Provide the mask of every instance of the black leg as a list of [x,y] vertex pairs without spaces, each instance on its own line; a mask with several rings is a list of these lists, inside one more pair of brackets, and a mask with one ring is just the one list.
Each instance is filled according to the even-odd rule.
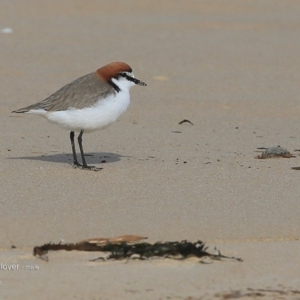
[[82,160],[82,164],[83,168],[87,168],[88,167],[85,160],[84,153],[82,145],[82,136],[84,132],[84,130],[81,130],[79,135],[78,136],[78,142],[81,154]]
[[92,166],[88,166],[85,159],[84,154],[82,143],[82,136],[84,132],[84,130],[81,130],[79,135],[78,136],[78,142],[81,154],[82,160],[82,169],[87,169],[97,171],[101,170],[104,168],[99,168]]
[[70,137],[72,149],[73,157],[73,162],[74,166],[81,166],[78,161],[77,158],[75,147],[74,141],[74,137],[75,135],[73,131],[70,132]]

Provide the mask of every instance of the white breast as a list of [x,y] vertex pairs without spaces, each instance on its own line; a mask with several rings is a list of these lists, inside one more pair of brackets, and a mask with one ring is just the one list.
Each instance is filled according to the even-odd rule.
[[[128,107],[130,103],[130,95],[128,90],[126,91],[122,90],[118,93],[110,96],[104,99],[99,99],[93,106],[80,109],[70,108],[66,111],[44,112],[35,112],[42,115],[50,121],[55,123],[64,128],[73,131],[79,131],[83,129],[87,132],[90,132],[102,129],[108,126],[114,122],[125,112]],[[32,110],[31,113],[35,113]]]

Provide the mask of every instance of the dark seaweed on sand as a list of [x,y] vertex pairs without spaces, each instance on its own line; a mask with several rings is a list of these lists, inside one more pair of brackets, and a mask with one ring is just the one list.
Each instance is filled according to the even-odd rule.
[[102,260],[111,260],[138,259],[143,260],[160,257],[181,260],[191,257],[196,257],[200,258],[204,257],[208,257],[214,260],[231,259],[238,261],[242,261],[242,259],[234,257],[224,256],[217,249],[215,254],[207,252],[207,247],[201,240],[194,243],[184,240],[183,241],[167,242],[157,242],[153,244],[145,242],[135,243],[134,244],[125,242],[117,243],[97,244],[86,241],[73,244],[57,244],[49,243],[38,247],[34,247],[33,254],[45,260],[49,260],[46,255],[49,250],[55,251],[56,250],[63,250],[70,251],[74,250],[81,251],[99,251],[109,253],[109,255],[105,257],[100,257],[91,261]]

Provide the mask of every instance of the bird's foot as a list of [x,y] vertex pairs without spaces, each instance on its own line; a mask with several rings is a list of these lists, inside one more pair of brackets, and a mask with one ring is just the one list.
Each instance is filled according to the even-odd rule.
[[79,164],[81,163],[75,162],[74,161],[73,168],[78,169],[76,168],[83,170],[99,171],[103,169],[104,168],[100,168],[93,166],[83,165]]

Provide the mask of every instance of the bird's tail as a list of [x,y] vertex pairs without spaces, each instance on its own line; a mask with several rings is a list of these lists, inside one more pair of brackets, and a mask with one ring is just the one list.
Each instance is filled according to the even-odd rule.
[[10,113],[25,113],[29,111],[30,110],[26,107],[24,108],[23,108],[16,110],[15,110]]

